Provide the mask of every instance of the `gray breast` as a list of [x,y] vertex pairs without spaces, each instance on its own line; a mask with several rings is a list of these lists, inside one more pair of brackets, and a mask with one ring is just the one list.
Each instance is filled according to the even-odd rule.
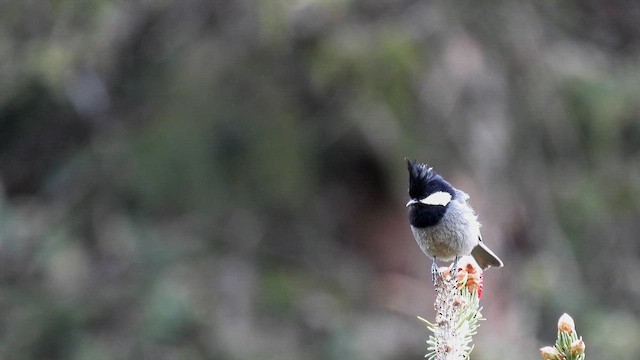
[[439,223],[435,226],[424,228],[411,227],[418,244],[424,253],[430,257],[436,257],[441,260],[449,261],[454,259],[456,256],[469,255],[478,242],[480,234],[480,225],[472,208],[464,202],[454,200],[449,205],[447,211]]

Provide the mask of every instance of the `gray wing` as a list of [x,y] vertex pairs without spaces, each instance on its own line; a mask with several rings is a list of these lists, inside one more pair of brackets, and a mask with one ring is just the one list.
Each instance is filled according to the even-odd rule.
[[469,199],[469,195],[462,191],[457,189],[455,189],[456,200],[461,201],[459,202],[466,203]]

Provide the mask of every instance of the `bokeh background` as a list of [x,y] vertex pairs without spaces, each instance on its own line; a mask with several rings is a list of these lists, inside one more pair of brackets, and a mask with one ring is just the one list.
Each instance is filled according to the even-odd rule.
[[6,359],[419,359],[425,354],[427,330],[414,316],[433,317],[433,295],[428,272],[430,263],[416,247],[406,221],[407,179],[404,157],[426,161],[458,187],[468,192],[482,222],[485,241],[505,260],[506,268],[485,273],[485,321],[475,339],[474,359],[538,359],[538,347],[554,342],[557,317],[565,311],[573,316],[591,359],[637,359],[640,352],[640,48],[640,3],[632,0],[514,1],[356,0],[138,0],[3,1],[0,8],[0,357]]

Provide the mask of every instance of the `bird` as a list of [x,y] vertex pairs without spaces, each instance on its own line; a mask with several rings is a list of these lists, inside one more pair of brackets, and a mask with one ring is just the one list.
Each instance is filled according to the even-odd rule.
[[464,192],[454,187],[426,164],[413,160],[406,159],[409,173],[409,195],[410,199],[407,203],[410,227],[417,243],[422,251],[433,260],[431,267],[432,280],[435,285],[438,273],[437,260],[454,261],[453,272],[457,271],[458,258],[470,254],[484,271],[489,267],[503,267],[503,262],[482,240],[478,218],[476,213],[468,202],[469,196]]

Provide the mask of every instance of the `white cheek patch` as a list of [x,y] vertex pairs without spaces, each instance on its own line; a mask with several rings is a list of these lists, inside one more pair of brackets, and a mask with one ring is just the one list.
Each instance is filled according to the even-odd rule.
[[448,192],[439,191],[432,194],[425,198],[419,200],[420,203],[427,205],[436,205],[445,206],[451,201],[452,197]]

